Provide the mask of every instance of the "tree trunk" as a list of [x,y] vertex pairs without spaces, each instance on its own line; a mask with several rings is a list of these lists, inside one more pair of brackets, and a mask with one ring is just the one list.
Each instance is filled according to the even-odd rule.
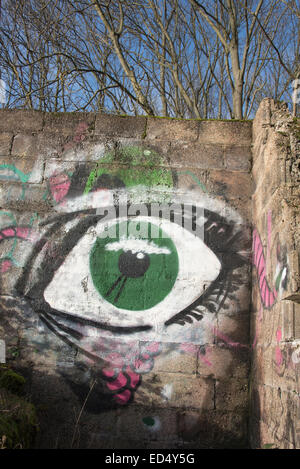
[[233,81],[234,85],[233,90],[233,113],[235,119],[243,119],[243,77],[241,72],[240,67],[238,52],[238,45],[237,40],[232,42],[230,49],[230,55],[232,67]]
[[243,84],[241,83],[237,83],[235,80],[235,86],[233,92],[233,110],[234,118],[237,119],[243,119]]

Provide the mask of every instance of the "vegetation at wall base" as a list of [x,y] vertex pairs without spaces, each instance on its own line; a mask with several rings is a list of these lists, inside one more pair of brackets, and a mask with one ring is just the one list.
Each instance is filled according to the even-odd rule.
[[24,389],[25,381],[24,377],[14,371],[6,366],[0,366],[0,449],[27,449],[32,447],[36,433],[38,429],[36,413],[34,405],[26,400],[24,396]]

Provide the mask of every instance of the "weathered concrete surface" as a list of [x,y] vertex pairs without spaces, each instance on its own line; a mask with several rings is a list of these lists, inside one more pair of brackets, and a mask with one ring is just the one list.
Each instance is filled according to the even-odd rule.
[[254,236],[254,262],[252,300],[252,336],[253,344],[251,408],[250,432],[252,445],[256,447],[299,448],[300,444],[299,409],[300,338],[299,329],[300,320],[299,233],[300,212],[299,207],[300,158],[299,129],[299,121],[292,118],[284,105],[276,105],[271,99],[265,99],[261,104],[253,123],[253,177],[256,188],[253,197],[253,218],[254,232],[259,236]]
[[[297,260],[299,237],[296,231],[298,209],[296,141],[291,132],[292,121],[270,101],[263,101],[253,125],[253,171],[252,175],[252,123],[122,117],[84,113],[68,114],[48,114],[26,111],[0,111],[0,273],[1,305],[0,338],[6,340],[7,361],[28,377],[28,392],[38,408],[41,428],[36,444],[40,448],[149,448],[246,447],[248,442],[250,356],[253,350],[252,426],[259,437],[252,444],[259,447],[272,442],[280,447],[297,445],[282,423],[272,441],[264,433],[280,410],[269,409],[269,392],[281,391],[281,401],[289,404],[286,418],[293,422],[296,414],[296,366],[286,366],[283,375],[273,363],[283,367],[279,347],[283,354],[293,354],[292,340],[299,330],[294,301],[280,301],[280,295],[292,295],[299,291]],[[169,240],[159,245],[154,237],[146,242],[135,234],[135,240],[145,242],[138,259],[127,256],[125,265],[120,259],[128,251],[122,239],[113,238],[124,251],[117,251],[117,244],[104,245],[97,241],[103,229],[99,207],[124,207],[123,196],[151,207],[150,202],[175,203],[185,224],[172,219],[163,225]],[[266,251],[268,286],[275,284],[274,297],[268,296],[268,308],[262,308],[256,271],[251,277],[252,230]],[[188,224],[190,205],[197,209],[203,226],[202,235],[191,238],[182,231]],[[249,328],[251,283],[253,310],[251,338]],[[275,335],[282,321],[282,340]],[[117,272],[109,287],[105,286],[113,272]],[[143,223],[145,214],[137,214],[137,221]],[[78,423],[77,418],[85,401],[85,406]]]

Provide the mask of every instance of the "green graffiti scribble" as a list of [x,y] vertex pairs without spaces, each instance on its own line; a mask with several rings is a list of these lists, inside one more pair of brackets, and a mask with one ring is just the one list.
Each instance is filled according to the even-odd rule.
[[0,214],[3,215],[7,216],[12,219],[14,227],[16,224],[16,220],[14,216],[11,212],[7,212],[3,210],[0,210]]
[[36,213],[34,213],[31,217],[29,223],[30,227],[32,227],[35,220],[41,219],[40,218],[40,216]]
[[[173,187],[173,181],[171,169],[166,168],[156,168],[162,164],[164,160],[160,155],[153,151],[147,150],[138,147],[130,146],[116,152],[109,152],[99,160],[96,167],[91,172],[89,176],[84,190],[84,194],[90,193],[97,179],[104,174],[120,179],[127,188],[142,185],[149,187],[160,186],[171,188]],[[124,168],[113,168],[112,164],[124,165]]]
[[[19,181],[22,183],[22,187],[21,200],[24,200],[25,198],[26,184],[30,178],[31,172],[30,172],[26,174],[17,168],[13,165],[9,164],[1,164],[0,167],[0,171],[3,170],[7,170],[11,171],[14,175],[13,176],[5,175],[1,175],[0,173],[0,179],[5,180],[12,180]],[[9,196],[10,192],[8,194],[8,199],[9,201]]]
[[31,174],[31,173],[26,174],[21,171],[22,170],[17,169],[14,165],[6,164],[1,164],[0,167],[0,171],[3,170],[8,170],[13,172],[16,176],[17,177],[12,176],[0,175],[0,179],[15,180],[19,180],[23,183],[29,182],[28,181]]
[[176,171],[177,174],[185,174],[191,176],[195,182],[199,185],[203,192],[207,193],[207,190],[205,186],[197,177],[194,173],[188,170],[184,171]]
[[49,190],[47,187],[42,196],[42,200],[45,200],[43,201],[47,200],[47,199],[49,195]]

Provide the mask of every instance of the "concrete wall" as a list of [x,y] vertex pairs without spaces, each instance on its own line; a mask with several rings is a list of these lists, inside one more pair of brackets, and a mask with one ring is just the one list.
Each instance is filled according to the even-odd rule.
[[[6,342],[7,361],[26,376],[28,392],[39,411],[40,425],[37,447],[139,448],[238,447],[247,445],[248,425],[249,327],[251,258],[252,180],[250,172],[252,123],[248,122],[190,121],[140,117],[136,118],[89,114],[48,114],[26,111],[0,111],[0,199],[1,339]],[[160,221],[153,208],[160,204],[167,209],[173,204],[173,218],[166,212]],[[162,237],[138,231],[147,227],[157,228],[160,223]],[[130,225],[131,231],[122,235],[117,231]],[[110,238],[103,237],[105,223],[109,230]],[[130,222],[123,221],[129,206]]]
[[[248,443],[257,448],[299,448],[300,285],[299,274],[299,122],[291,117],[285,106],[264,99],[253,123],[121,117],[91,114],[47,114],[25,111],[0,111],[0,118],[0,337],[1,363],[5,347],[7,362],[27,376],[27,392],[39,411],[40,430],[36,445],[41,448],[146,448],[245,447]],[[108,226],[110,237],[104,237],[104,226]]]
[[253,250],[252,329],[253,352],[251,398],[251,438],[253,447],[300,448],[300,408],[299,404],[300,390],[299,385],[300,363],[300,294],[299,259],[300,238],[299,233],[300,211],[299,207],[300,157],[300,129],[299,120],[293,119],[284,105],[276,105],[271,99],[264,99],[261,104],[253,123],[253,176],[255,187],[253,198]]

